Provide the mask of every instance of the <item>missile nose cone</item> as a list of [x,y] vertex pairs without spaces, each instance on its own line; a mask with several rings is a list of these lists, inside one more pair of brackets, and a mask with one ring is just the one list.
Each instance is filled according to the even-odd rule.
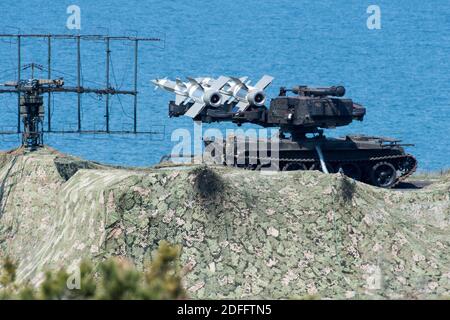
[[150,80],[152,84],[153,83],[155,85],[154,90],[157,90],[159,88],[163,88],[162,84],[160,79],[152,79],[154,80]]

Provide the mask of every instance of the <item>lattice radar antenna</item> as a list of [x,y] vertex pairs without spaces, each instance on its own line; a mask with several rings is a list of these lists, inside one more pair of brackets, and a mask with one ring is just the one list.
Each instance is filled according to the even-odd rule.
[[[88,35],[27,34],[0,34],[0,38],[17,39],[17,80],[0,84],[0,93],[18,93],[18,108],[17,129],[17,133],[22,133],[22,145],[32,151],[43,145],[44,126],[43,122],[45,113],[43,94],[48,93],[47,110],[48,119],[46,132],[59,132],[52,129],[51,108],[51,94],[55,92],[68,92],[77,93],[77,129],[70,132],[77,133],[113,133],[110,129],[110,103],[109,99],[111,95],[129,95],[134,96],[133,111],[133,130],[127,131],[114,131],[114,133],[153,133],[151,132],[137,131],[137,107],[138,55],[139,42],[164,42],[162,38],[149,38],[122,36]],[[105,41],[105,55],[106,65],[105,88],[89,88],[81,85],[81,40],[86,41]],[[134,73],[133,90],[119,90],[112,87],[110,80],[110,70],[111,56],[110,43],[116,40],[134,42]],[[65,86],[62,78],[52,79],[52,41],[63,39],[75,39],[77,56],[77,85],[72,87]],[[86,93],[92,93],[105,96],[105,124],[106,130],[82,130],[81,121],[81,96]],[[47,60],[48,64],[47,68],[41,65],[34,63],[23,65],[21,60],[22,42],[24,38],[34,38],[47,40],[48,48]],[[48,71],[47,79],[40,79],[34,78],[35,69]],[[21,78],[22,70],[31,69],[31,78],[25,80]],[[12,132],[1,132],[7,134]]]

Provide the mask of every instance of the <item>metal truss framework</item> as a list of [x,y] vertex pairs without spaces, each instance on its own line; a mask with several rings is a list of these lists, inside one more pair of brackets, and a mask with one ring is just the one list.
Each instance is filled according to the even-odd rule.
[[[52,129],[51,109],[52,103],[51,96],[53,92],[59,92],[55,90],[47,93],[47,114],[48,118],[46,132],[51,133],[114,133],[118,134],[139,133],[147,133],[152,134],[152,131],[137,131],[137,113],[138,101],[137,97],[138,93],[137,89],[138,75],[138,60],[139,44],[142,42],[164,42],[164,39],[156,37],[111,36],[105,35],[78,35],[56,34],[0,34],[0,39],[8,39],[17,41],[17,84],[21,81],[21,73],[24,68],[22,64],[22,40],[28,38],[47,40],[47,75],[48,79],[52,79],[52,42],[64,39],[74,39],[76,43],[77,67],[77,72],[76,76],[77,86],[70,88],[73,90],[61,90],[61,92],[75,92],[77,95],[77,130],[62,131]],[[105,59],[106,65],[105,84],[105,88],[94,89],[95,93],[101,94],[106,96],[105,103],[105,124],[106,130],[82,130],[81,115],[81,97],[83,93],[88,93],[90,89],[81,86],[81,41],[103,41],[105,44]],[[133,89],[120,91],[111,87],[110,78],[110,70],[111,54],[110,45],[112,41],[128,41],[132,43],[134,47]],[[133,130],[110,130],[110,103],[109,99],[111,94],[129,94],[134,96],[133,109]],[[18,104],[17,131],[0,131],[0,134],[16,134],[21,132],[20,100],[21,92],[16,90],[18,97]],[[11,92],[4,89],[3,92]]]

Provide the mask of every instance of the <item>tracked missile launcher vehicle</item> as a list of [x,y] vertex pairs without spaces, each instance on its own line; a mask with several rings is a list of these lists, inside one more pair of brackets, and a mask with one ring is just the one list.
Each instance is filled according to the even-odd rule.
[[[235,103],[225,103],[218,107],[205,107],[193,120],[209,123],[214,122],[230,121],[238,124],[251,123],[266,127],[279,127],[279,137],[264,140],[254,138],[234,136],[226,139],[204,138],[205,151],[210,152],[211,157],[216,163],[256,170],[268,167],[283,171],[304,170],[318,170],[328,173],[341,173],[356,180],[380,187],[391,188],[409,176],[416,170],[417,162],[413,156],[405,152],[404,147],[411,145],[401,144],[400,140],[382,137],[359,135],[349,135],[339,138],[326,138],[322,130],[348,125],[355,120],[363,121],[366,111],[364,107],[344,97],[346,88],[340,86],[325,88],[312,88],[305,86],[297,86],[290,89],[282,87],[278,96],[272,99],[269,107],[251,104],[244,110],[236,110]],[[169,104],[169,113],[170,117],[183,115],[193,103],[177,104],[172,100]]]

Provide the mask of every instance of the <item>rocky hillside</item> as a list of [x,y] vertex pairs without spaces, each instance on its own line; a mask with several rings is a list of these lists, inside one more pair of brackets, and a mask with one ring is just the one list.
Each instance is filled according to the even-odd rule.
[[290,172],[270,174],[220,167],[197,166],[139,170],[110,167],[66,156],[48,148],[31,153],[18,150],[0,155],[0,252],[19,261],[18,277],[20,281],[39,282],[45,269],[78,264],[81,259],[88,258],[97,261],[113,255],[128,256],[140,266],[151,257],[160,240],[183,244],[182,262],[185,272],[185,285],[192,298],[296,298],[313,295],[323,298],[429,298],[450,296],[450,176],[444,176],[432,185],[420,190],[407,191],[383,190],[352,181],[337,174],[328,176],[318,172]]

